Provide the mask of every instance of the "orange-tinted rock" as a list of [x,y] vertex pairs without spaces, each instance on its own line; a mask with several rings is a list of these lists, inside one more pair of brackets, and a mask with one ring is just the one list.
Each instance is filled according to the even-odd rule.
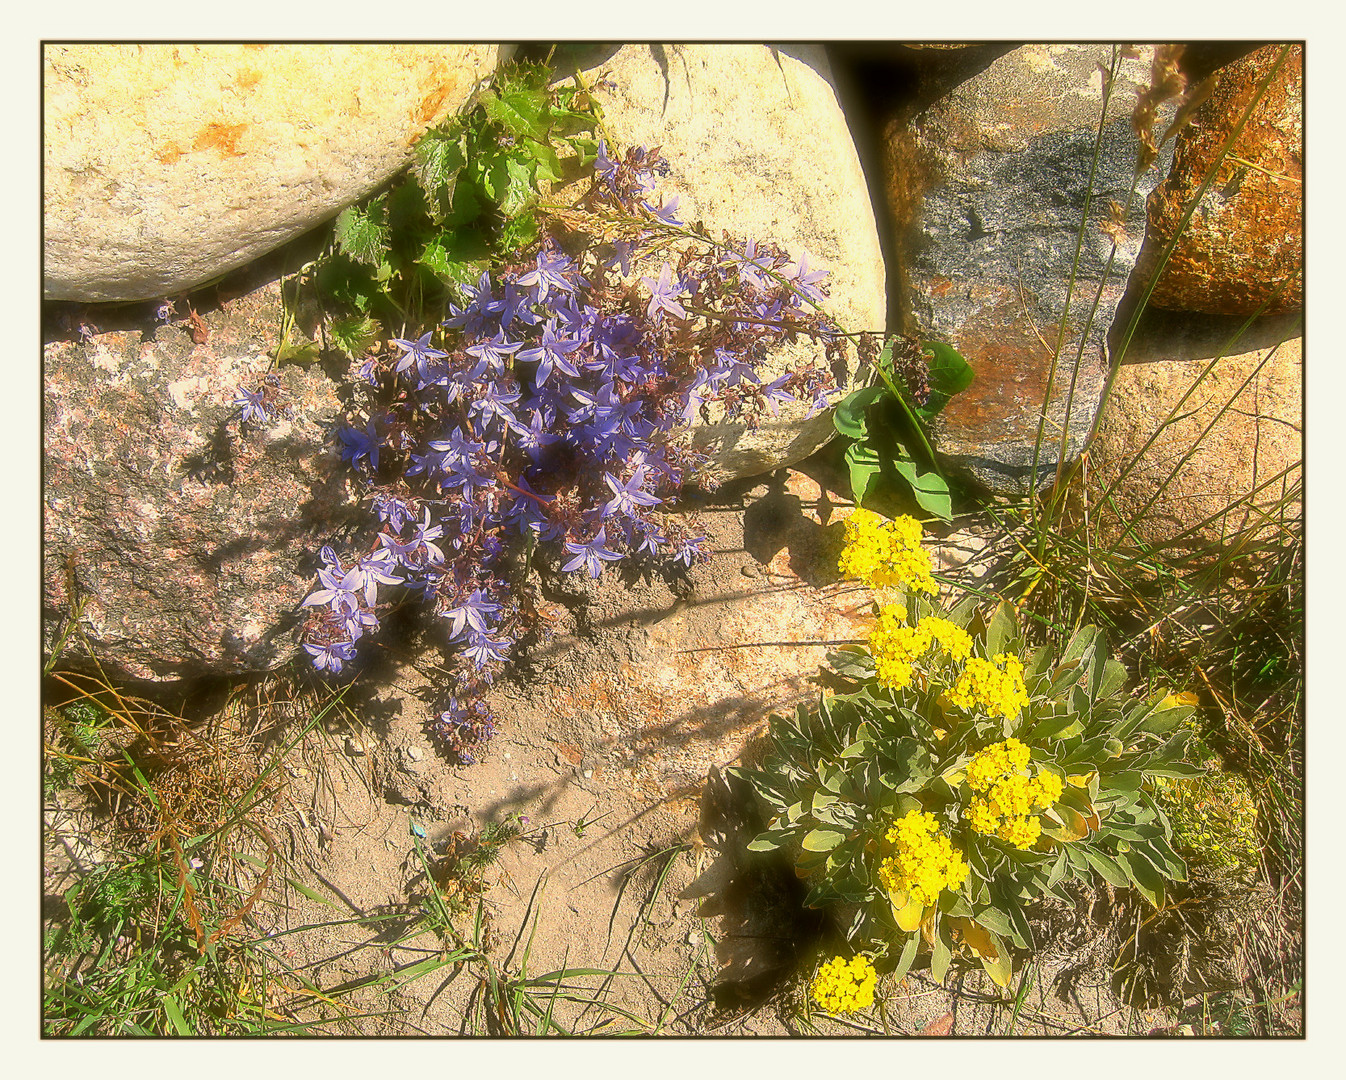
[[[1270,315],[1302,308],[1303,214],[1303,47],[1294,44],[1217,171],[1213,182],[1191,217],[1149,301],[1161,308],[1220,314],[1252,314],[1286,282],[1282,292],[1264,310]],[[1270,44],[1217,71],[1212,96],[1195,112],[1191,125],[1178,135],[1171,174],[1149,199],[1149,224],[1141,267],[1152,267],[1175,232],[1187,202],[1196,194],[1228,137],[1285,47]]]

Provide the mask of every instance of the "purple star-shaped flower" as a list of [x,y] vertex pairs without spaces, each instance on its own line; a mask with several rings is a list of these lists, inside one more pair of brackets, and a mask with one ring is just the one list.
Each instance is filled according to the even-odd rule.
[[429,345],[432,331],[428,331],[414,342],[402,339],[392,339],[392,344],[405,351],[395,366],[395,371],[399,373],[408,370],[414,363],[421,384],[428,383],[431,379],[429,365],[431,361],[445,358],[448,354]]
[[450,620],[449,641],[457,640],[466,633],[488,634],[492,628],[487,623],[487,618],[498,615],[502,605],[493,602],[483,590],[475,589],[465,598],[461,598],[456,606],[449,608],[442,612],[442,616]]
[[309,654],[316,669],[320,671],[326,670],[334,674],[341,672],[344,663],[353,660],[355,656],[355,646],[353,641],[336,641],[324,644],[304,643],[303,647]]
[[646,476],[646,467],[640,464],[635,470],[630,480],[620,485],[615,478],[606,472],[603,475],[604,481],[615,496],[602,507],[601,514],[605,518],[616,510],[628,516],[636,516],[639,512],[637,507],[661,505],[662,499],[642,490]]
[[606,541],[605,526],[600,526],[596,535],[586,543],[565,542],[565,550],[575,556],[561,567],[564,573],[584,566],[593,578],[599,577],[603,568],[603,563],[622,559],[622,555],[607,548]]
[[673,281],[671,266],[666,261],[662,267],[658,281],[642,275],[641,282],[651,290],[651,299],[647,307],[647,317],[654,319],[657,312],[662,311],[681,319],[687,319],[687,312],[675,299],[683,290],[681,281]]
[[320,569],[317,576],[324,587],[311,594],[303,601],[301,606],[328,605],[340,615],[355,611],[360,605],[359,593],[364,586],[364,573],[358,568],[352,568],[343,575],[339,571],[339,566],[337,570]]
[[253,421],[259,423],[267,423],[271,417],[264,403],[264,391],[251,391],[239,386],[232,403],[243,408],[242,423]]
[[519,277],[518,284],[535,288],[538,302],[546,300],[549,289],[555,289],[560,292],[571,293],[575,292],[575,267],[571,259],[559,252],[553,253],[545,249],[538,251],[535,269]]

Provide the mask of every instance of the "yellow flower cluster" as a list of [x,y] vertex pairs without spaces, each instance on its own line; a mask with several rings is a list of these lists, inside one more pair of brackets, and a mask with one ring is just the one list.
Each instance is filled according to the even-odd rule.
[[1028,775],[1029,749],[1018,740],[1012,738],[982,749],[969,764],[966,771],[968,785],[980,795],[974,796],[965,818],[974,831],[996,837],[1021,849],[1029,849],[1039,839],[1042,825],[1035,812],[1051,806],[1062,794],[1063,782],[1053,773],[1041,769],[1035,778]]
[[945,619],[931,616],[921,619],[915,627],[905,626],[907,611],[900,603],[883,607],[870,637],[870,651],[874,657],[877,677],[880,683],[894,689],[902,689],[910,684],[915,664],[934,645],[954,660],[963,660],[971,653],[972,639],[965,631]]
[[1012,720],[1029,701],[1023,679],[1023,665],[1016,655],[997,654],[991,661],[978,658],[970,658],[955,684],[947,693],[948,701],[961,708],[971,710],[979,706],[990,716],[998,716]]
[[878,869],[879,879],[890,893],[904,892],[925,907],[933,905],[942,889],[957,890],[967,878],[968,868],[961,854],[953,848],[948,838],[940,832],[934,816],[928,812],[911,811],[889,829],[884,839],[894,848],[893,854],[883,860]]
[[838,956],[822,964],[811,988],[812,999],[822,1008],[832,1013],[844,1013],[866,1008],[873,1004],[877,975],[872,963],[866,957],[857,956],[848,961]]
[[861,508],[856,510],[844,521],[845,547],[837,564],[843,577],[860,580],[874,587],[904,587],[933,594],[937,592],[937,587],[931,576],[930,557],[920,548],[921,532],[919,522],[906,515],[890,521],[870,511]]

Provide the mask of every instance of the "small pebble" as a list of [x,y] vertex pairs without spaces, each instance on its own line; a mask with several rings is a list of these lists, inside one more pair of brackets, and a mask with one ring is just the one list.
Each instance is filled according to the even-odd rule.
[[592,769],[584,769],[581,774],[583,778],[587,780],[592,778],[594,774]]
[[348,736],[345,741],[345,748],[347,753],[352,756],[364,756],[366,753],[366,748],[362,741],[356,737],[352,736]]
[[409,759],[413,761],[420,761],[424,756],[424,752],[420,747],[412,745],[407,748],[406,752]]

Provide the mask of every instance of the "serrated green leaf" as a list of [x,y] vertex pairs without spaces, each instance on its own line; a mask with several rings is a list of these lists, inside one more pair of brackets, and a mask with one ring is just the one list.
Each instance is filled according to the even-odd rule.
[[499,124],[515,138],[530,138],[541,141],[545,136],[544,116],[549,114],[547,95],[542,91],[520,87],[501,91],[485,90],[479,96],[479,102],[490,120]]
[[460,131],[451,133],[431,130],[416,143],[412,173],[425,196],[428,211],[435,222],[442,221],[448,214],[452,205],[459,177],[467,161],[465,137]]
[[535,173],[536,180],[544,180],[551,183],[555,183],[561,180],[563,175],[561,162],[552,147],[546,143],[533,140],[529,140],[524,143],[524,148],[536,164]]
[[378,267],[387,254],[389,247],[384,196],[379,196],[364,207],[353,206],[345,208],[337,217],[334,228],[334,237],[339,249],[354,261]]
[[475,285],[481,274],[488,265],[485,259],[456,259],[437,241],[430,241],[416,261],[428,270],[439,280],[447,284],[461,288]]
[[501,231],[500,245],[503,251],[516,252],[531,247],[538,239],[541,233],[536,214],[531,210],[526,210],[517,216],[507,221]]
[[345,318],[333,320],[328,327],[328,333],[334,346],[349,358],[354,358],[382,336],[381,328],[377,322],[365,315],[357,315]]
[[867,408],[888,393],[887,388],[879,384],[854,391],[837,403],[833,417],[836,430],[841,434],[851,439],[862,440],[868,436]]
[[515,217],[536,199],[537,193],[534,177],[535,165],[510,155],[499,159],[491,174],[494,191],[493,196],[502,215],[509,219]]

